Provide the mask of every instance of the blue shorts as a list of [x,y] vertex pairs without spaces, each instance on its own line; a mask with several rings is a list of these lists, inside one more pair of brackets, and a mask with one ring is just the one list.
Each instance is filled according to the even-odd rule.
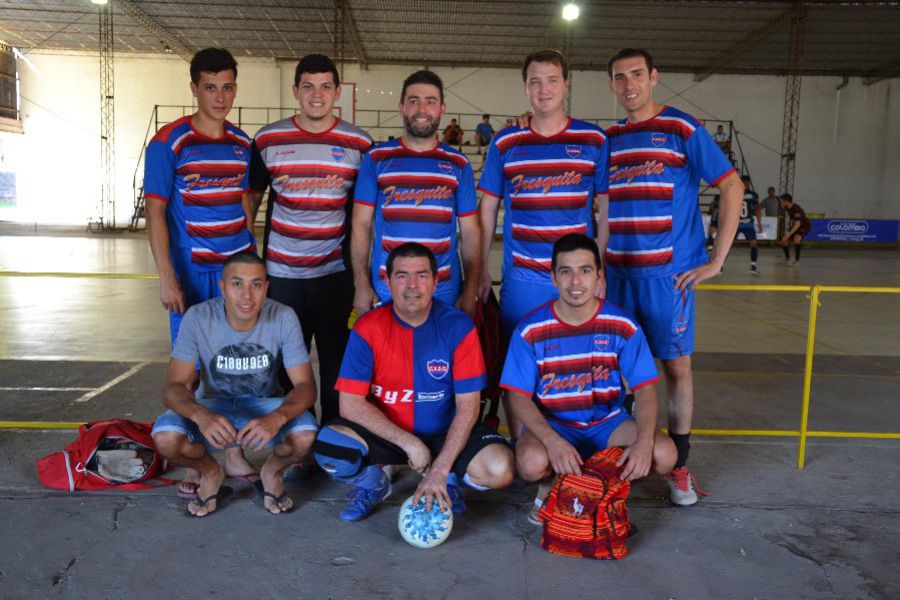
[[735,240],[739,236],[743,235],[745,240],[756,241],[757,239],[757,233],[756,229],[752,223],[741,222],[738,226],[737,233],[736,231]]
[[551,284],[544,284],[536,282],[530,282],[508,278],[502,281],[500,293],[501,337],[504,348],[508,343],[509,339],[516,327],[525,315],[546,303],[555,300],[559,297],[558,290]]
[[565,423],[551,418],[547,418],[547,422],[553,430],[576,448],[583,460],[603,449],[607,448],[610,435],[624,422],[628,420],[635,420],[621,407],[619,413],[601,422],[591,426],[577,426]]
[[694,343],[695,292],[691,290],[680,291],[675,288],[675,276],[652,278],[619,278],[608,274],[606,299],[613,303],[634,313],[645,334],[654,357],[664,360],[669,360],[694,353]]
[[[226,399],[201,399],[197,402],[210,410],[228,418],[235,430],[240,430],[249,420],[267,415],[282,405],[283,398],[228,398]],[[191,443],[203,442],[207,449],[211,451],[216,449],[201,433],[196,423],[170,410],[155,421],[152,431],[152,435],[162,432],[172,431],[185,435]],[[301,431],[317,431],[318,427],[314,416],[307,410],[296,417],[287,421],[266,447],[282,441],[290,434]]]
[[[182,290],[185,295],[185,310],[197,304],[222,295],[218,284],[221,277],[221,269],[210,271],[199,271],[193,272],[188,269],[185,273],[175,270]],[[183,318],[183,313],[169,312],[171,342],[173,347]]]

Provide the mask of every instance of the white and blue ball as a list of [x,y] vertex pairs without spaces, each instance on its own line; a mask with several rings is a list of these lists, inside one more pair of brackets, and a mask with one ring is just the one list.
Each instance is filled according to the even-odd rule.
[[401,507],[398,520],[399,530],[404,540],[415,547],[424,548],[433,548],[444,542],[451,532],[453,523],[453,515],[449,508],[445,511],[441,510],[439,503],[434,500],[430,511],[426,510],[426,501],[424,497],[420,499],[418,504],[413,505],[413,496],[410,496]]

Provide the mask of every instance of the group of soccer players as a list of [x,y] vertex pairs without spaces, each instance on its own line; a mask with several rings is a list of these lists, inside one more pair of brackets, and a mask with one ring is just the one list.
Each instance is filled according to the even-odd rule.
[[[191,62],[191,89],[199,110],[162,128],[148,145],[144,186],[149,239],[160,277],[160,300],[169,313],[174,356],[162,398],[170,410],[153,430],[163,453],[190,470],[178,491],[194,499],[188,510],[199,517],[213,511],[224,476],[260,480],[267,510],[276,514],[290,509],[283,487],[284,468],[313,454],[326,473],[354,485],[342,518],[361,519],[390,493],[390,475],[381,465],[405,463],[425,475],[416,494],[463,511],[460,486],[485,489],[509,485],[515,467],[524,480],[539,482],[538,507],[555,475],[578,472],[584,458],[610,444],[625,446],[622,474],[632,480],[653,472],[666,476],[673,504],[694,505],[699,488],[687,467],[693,406],[694,287],[720,272],[737,231],[744,184],[699,120],[652,98],[659,74],[646,50],[624,49],[609,61],[609,86],[628,116],[606,130],[565,114],[570,72],[564,56],[550,49],[527,56],[521,71],[532,113],[528,126],[506,126],[491,140],[478,186],[467,156],[435,138],[445,107],[443,84],[433,71],[416,71],[403,82],[399,107],[405,129],[401,137],[375,146],[366,132],[332,114],[341,92],[338,70],[327,56],[309,54],[297,64],[293,88],[300,114],[265,126],[252,139],[226,120],[237,91],[237,63],[225,49],[200,50]],[[475,423],[478,394],[485,384],[484,362],[471,319],[492,290],[489,259],[501,201],[504,209],[500,309],[503,350],[507,355],[502,378],[513,451],[496,434]],[[697,196],[701,178],[720,191],[719,233],[710,256],[706,252]],[[307,432],[312,426],[307,350],[314,338],[318,353],[322,428],[314,444]],[[655,357],[663,363],[668,401],[668,436],[656,432]],[[291,408],[266,421],[265,413],[241,414],[241,400],[280,394]],[[262,258],[256,265],[253,225],[265,189],[269,193]],[[273,446],[273,466],[258,474],[241,449]],[[229,409],[191,406],[186,390],[198,398],[211,388],[228,397]],[[228,447],[224,471],[204,453],[209,449]],[[279,386],[253,370],[271,372],[271,360],[282,361]],[[186,310],[191,332],[178,335]],[[267,335],[236,337],[264,327]],[[628,391],[636,396],[633,408],[624,406]],[[200,373],[193,380],[184,376],[191,365]],[[361,316],[348,332],[351,310]],[[289,307],[297,319],[286,318],[281,305]],[[213,419],[209,410],[220,410],[226,419]]]

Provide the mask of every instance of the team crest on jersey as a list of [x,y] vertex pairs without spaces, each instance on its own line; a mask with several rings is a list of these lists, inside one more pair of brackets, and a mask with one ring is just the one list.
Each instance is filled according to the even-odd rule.
[[346,155],[346,152],[344,148],[333,146],[330,150],[332,156],[335,161],[342,162]]
[[595,335],[593,342],[594,347],[599,348],[604,348],[609,345],[610,339],[608,335]]
[[426,367],[430,375],[437,380],[443,379],[448,373],[450,369],[449,364],[446,360],[440,359],[432,359],[426,363]]
[[577,145],[566,145],[565,149],[567,154],[571,158],[577,158],[581,156],[582,152],[582,147]]
[[233,147],[233,151],[235,155],[238,159],[245,160],[246,156],[246,152],[243,148],[237,147]]
[[667,135],[655,133],[651,135],[651,143],[656,147],[662,147],[667,141]]
[[441,171],[445,173],[450,174],[452,173],[452,166],[448,163],[444,162],[440,162],[439,161],[438,166]]

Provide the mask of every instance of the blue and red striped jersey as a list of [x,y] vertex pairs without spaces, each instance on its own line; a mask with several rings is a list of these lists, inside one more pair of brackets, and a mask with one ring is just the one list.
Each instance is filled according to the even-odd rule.
[[504,250],[502,277],[550,284],[550,267],[553,242],[569,233],[580,233],[594,237],[593,199],[596,194],[606,193],[608,160],[607,138],[602,129],[591,123],[570,119],[564,131],[551,136],[543,136],[528,128],[508,127],[500,131],[490,144],[478,189],[503,200],[504,214]]
[[170,255],[178,265],[196,270],[216,270],[232,254],[255,247],[255,242],[248,229],[242,203],[242,194],[248,187],[247,174],[250,157],[250,137],[226,120],[224,136],[214,139],[193,130],[190,116],[185,116],[161,128],[147,146],[145,163],[144,196],[166,202],[166,215],[169,233]]
[[609,190],[609,223],[610,235],[606,258],[608,271],[620,277],[661,277],[683,272],[705,263],[708,259],[704,246],[704,234],[698,199],[700,178],[715,186],[735,169],[700,122],[690,115],[671,107],[665,107],[658,115],[645,121],[634,123],[623,120],[607,129],[610,149]]
[[471,319],[462,312],[435,298],[428,320],[415,329],[398,318],[391,303],[370,311],[359,318],[351,332],[335,389],[342,392],[364,396],[375,405],[396,425],[406,431],[421,435],[447,431],[455,414],[456,394],[479,392],[487,383],[484,361],[476,329]]
[[601,302],[593,318],[578,326],[569,325],[559,318],[554,309],[554,302],[550,302],[527,314],[512,335],[500,387],[532,396],[544,416],[577,426],[589,426],[619,414],[623,410],[626,382],[632,391],[658,381],[658,376],[650,349],[641,328],[628,312],[608,302]]
[[409,149],[400,138],[376,145],[362,160],[355,193],[355,202],[375,207],[371,271],[373,287],[383,302],[391,299],[386,280],[386,260],[391,250],[406,242],[419,242],[433,251],[438,261],[438,285],[436,297],[453,302],[460,293],[462,276],[457,247],[457,218],[476,215],[477,208],[473,171],[467,158],[460,152],[442,143],[431,150],[419,152]]

